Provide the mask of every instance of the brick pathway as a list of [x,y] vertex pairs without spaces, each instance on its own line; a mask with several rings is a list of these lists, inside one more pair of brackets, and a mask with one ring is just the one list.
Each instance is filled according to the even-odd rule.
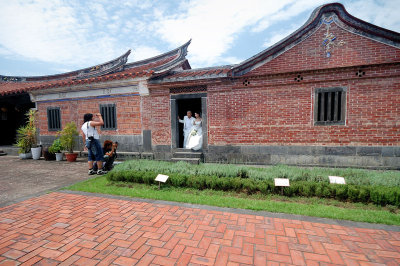
[[134,265],[188,265],[267,265],[291,264],[300,265],[400,265],[400,232],[371,229],[365,229],[326,224],[217,211],[102,197],[88,196],[58,192],[34,198],[0,209],[0,265],[58,265]]

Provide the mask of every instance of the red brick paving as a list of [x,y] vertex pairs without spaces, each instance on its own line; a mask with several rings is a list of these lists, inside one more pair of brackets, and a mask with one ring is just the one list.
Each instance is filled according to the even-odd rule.
[[51,193],[0,209],[0,265],[111,265],[248,265],[400,265],[400,232],[339,226],[335,225],[251,215],[134,201],[63,193]]

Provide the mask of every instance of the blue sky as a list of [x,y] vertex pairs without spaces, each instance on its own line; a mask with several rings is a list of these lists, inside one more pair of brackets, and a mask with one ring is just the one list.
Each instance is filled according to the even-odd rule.
[[[320,5],[333,2],[322,0],[210,0],[190,1],[186,0],[158,1],[134,0],[130,1],[112,0],[81,1],[77,0],[62,1],[58,0],[0,0],[1,11],[0,22],[0,75],[29,76],[56,74],[76,70],[105,62],[115,58],[132,49],[129,62],[145,59],[171,50],[192,39],[187,58],[193,68],[205,67],[239,63],[274,44],[303,25],[310,16],[312,11]],[[350,14],[374,24],[400,33],[400,18],[398,11],[400,0],[344,0],[338,2],[342,3]]]

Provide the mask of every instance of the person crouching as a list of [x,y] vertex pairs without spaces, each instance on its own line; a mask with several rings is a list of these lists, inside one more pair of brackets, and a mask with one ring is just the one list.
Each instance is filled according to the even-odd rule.
[[[114,166],[113,164],[116,158],[117,158],[117,154],[118,142],[113,142],[109,140],[105,140],[103,146],[104,159],[103,170],[107,171],[111,171],[112,170]],[[93,170],[97,171],[97,164],[94,164],[93,166]]]

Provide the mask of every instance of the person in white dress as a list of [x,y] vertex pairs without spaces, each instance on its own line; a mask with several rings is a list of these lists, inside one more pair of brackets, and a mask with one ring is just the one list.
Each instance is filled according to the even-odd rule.
[[186,148],[194,150],[200,150],[202,147],[203,142],[202,123],[202,118],[201,118],[199,113],[195,113],[195,119],[193,122],[193,126],[187,140],[186,147]]
[[187,148],[186,145],[189,134],[191,131],[193,125],[193,121],[196,119],[193,117],[192,118],[192,113],[191,111],[187,111],[187,115],[186,117],[185,115],[183,120],[181,120],[178,115],[178,118],[179,122],[184,124],[183,132],[184,136],[183,148]]

